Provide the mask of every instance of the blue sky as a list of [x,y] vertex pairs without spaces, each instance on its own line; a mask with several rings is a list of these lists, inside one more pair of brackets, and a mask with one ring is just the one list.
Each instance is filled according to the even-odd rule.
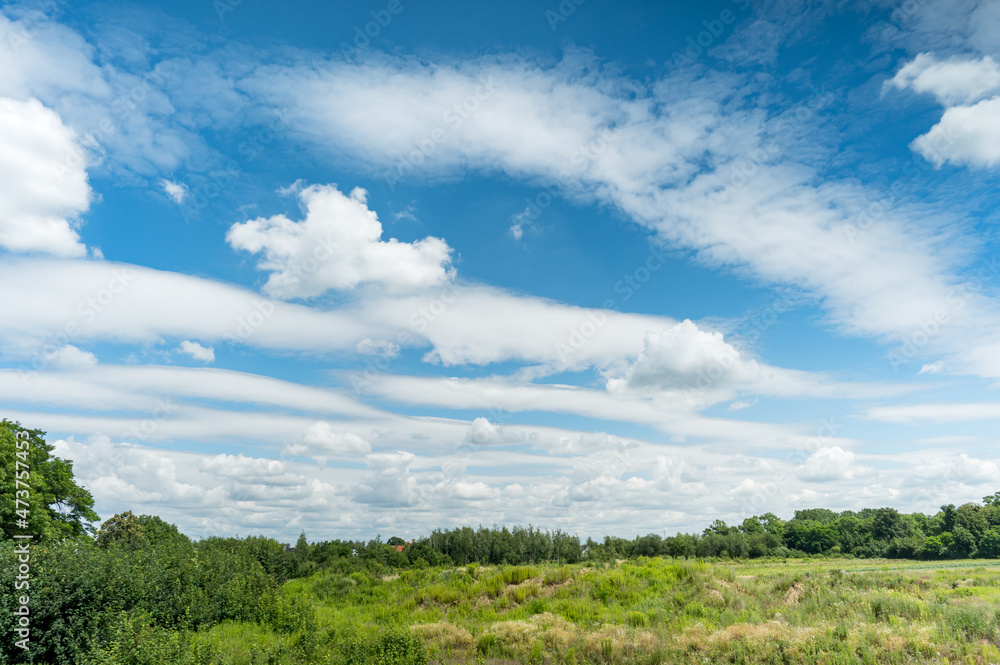
[[808,507],[854,509],[887,505],[910,511],[979,499],[1000,486],[994,423],[1000,418],[996,177],[1000,156],[1000,8],[978,1],[762,3],[456,3],[412,2],[255,4],[254,2],[5,4],[0,7],[0,262],[4,318],[0,324],[0,398],[5,416],[47,431],[106,517],[124,509],[160,515],[194,535],[262,533],[285,539],[419,535],[447,525],[530,524],[594,536],[699,530],[712,521]]

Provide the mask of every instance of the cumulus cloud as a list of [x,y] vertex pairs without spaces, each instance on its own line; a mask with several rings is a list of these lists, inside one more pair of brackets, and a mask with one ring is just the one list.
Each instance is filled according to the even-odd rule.
[[196,342],[185,340],[180,343],[179,351],[188,355],[197,360],[208,363],[214,362],[215,358],[214,348],[210,347],[206,347]]
[[888,83],[900,89],[909,88],[919,93],[930,93],[946,106],[979,101],[1000,91],[1000,64],[990,56],[985,56],[980,59],[966,59],[954,58],[944,61],[937,60],[932,53],[919,53],[912,61],[904,65]]
[[232,248],[265,255],[258,267],[271,273],[263,290],[270,295],[284,298],[317,296],[331,289],[350,289],[362,284],[376,284],[391,292],[405,292],[441,285],[453,278],[453,271],[449,268],[451,249],[443,239],[429,237],[408,244],[395,239],[381,240],[383,230],[375,212],[368,209],[365,190],[356,187],[347,197],[335,187],[314,185],[303,189],[298,193],[306,212],[303,221],[295,222],[283,215],[252,220],[231,225],[226,237]]
[[98,362],[96,357],[93,353],[79,349],[75,346],[68,344],[48,353],[45,357],[51,366],[58,369],[71,370],[87,369],[96,366]]
[[285,450],[287,454],[311,457],[323,465],[331,458],[355,457],[366,455],[371,452],[371,447],[368,441],[356,434],[349,432],[335,430],[331,424],[325,421],[318,421],[304,430],[301,441],[288,445]]
[[179,205],[183,204],[189,194],[189,190],[185,184],[164,179],[160,181],[161,186],[165,192],[171,199],[175,203]]
[[93,492],[99,513],[105,515],[128,509],[138,513],[156,514],[179,526],[182,531],[196,538],[252,532],[288,538],[296,534],[304,516],[308,516],[314,524],[334,528],[350,523],[351,515],[336,494],[336,487],[316,477],[302,474],[300,466],[273,459],[236,454],[209,455],[204,453],[162,449],[113,441],[105,435],[95,435],[82,442],[71,438],[52,441],[56,455],[73,460],[76,477]]
[[805,462],[799,471],[799,477],[806,481],[819,482],[869,477],[874,474],[874,469],[860,465],[856,462],[854,453],[837,446],[821,448],[812,454]]
[[921,53],[908,63],[887,83],[899,88],[909,88],[917,92],[932,94],[946,108],[939,122],[912,142],[913,149],[938,166],[948,162],[973,166],[990,167],[1000,163],[1000,89],[1000,63],[987,55],[979,59],[955,58],[941,62],[929,53]]
[[482,446],[520,444],[531,441],[533,437],[529,436],[523,429],[509,426],[502,426],[483,417],[478,417],[473,420],[463,440],[467,443]]
[[483,417],[476,417],[471,425],[467,436],[467,440],[479,444],[484,444],[491,443],[500,436],[500,429],[498,425],[492,423],[487,419]]
[[914,140],[913,148],[930,161],[938,165],[949,162],[974,166],[991,167],[1000,163],[1000,96],[968,106],[956,106],[947,109],[940,120],[930,131]]
[[361,481],[354,488],[354,500],[359,503],[387,507],[415,506],[419,498],[416,479],[410,472],[409,468],[415,458],[414,454],[404,451],[374,453],[367,456],[369,470]]
[[241,453],[237,455],[222,454],[207,458],[201,464],[202,469],[221,476],[244,477],[258,477],[279,476],[285,473],[286,469],[284,463],[278,460],[248,457]]
[[623,378],[608,380],[608,390],[627,388],[637,390],[691,389],[704,390],[748,385],[760,376],[760,371],[756,361],[743,359],[739,351],[725,341],[721,333],[701,330],[691,320],[685,320],[662,333],[650,332],[645,333],[643,349]]
[[75,229],[79,216],[89,208],[91,193],[87,178],[85,158],[74,133],[56,113],[35,99],[20,101],[0,97],[0,142],[4,147],[0,154],[0,246],[18,252],[38,252],[70,257],[86,255],[86,248]]

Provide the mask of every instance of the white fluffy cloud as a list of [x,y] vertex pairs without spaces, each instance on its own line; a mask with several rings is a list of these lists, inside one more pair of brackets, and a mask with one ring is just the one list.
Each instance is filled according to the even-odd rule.
[[1000,161],[1000,97],[994,97],[969,106],[956,106],[946,109],[940,121],[925,134],[914,140],[913,147],[926,158],[938,165],[948,162],[984,167],[996,166]]
[[196,342],[185,340],[180,343],[179,351],[188,355],[196,360],[208,363],[214,362],[215,358],[214,348],[210,347],[206,347]]
[[889,83],[898,88],[909,88],[919,93],[932,93],[946,109],[940,121],[926,133],[913,141],[912,147],[927,159],[939,166],[947,162],[990,168],[1000,162],[1000,95],[1000,64],[989,55],[977,59],[961,58],[939,61],[931,53],[921,53],[903,67]]
[[64,124],[58,114],[44,106],[36,99],[21,101],[0,97],[0,172],[0,246],[17,252],[38,252],[64,256],[83,256],[86,250],[75,229],[79,216],[89,208],[91,193],[87,178],[85,159],[73,131]]
[[643,350],[622,379],[613,379],[608,382],[609,390],[626,388],[643,391],[672,389],[705,390],[717,388],[748,386],[759,378],[760,370],[756,361],[743,359],[739,351],[726,342],[721,333],[701,330],[691,320],[686,320],[661,333],[649,332],[645,334]]
[[46,354],[45,359],[56,369],[76,370],[89,368],[97,365],[97,358],[93,353],[82,350],[72,345],[68,344]]
[[284,474],[286,465],[279,460],[248,457],[241,453],[237,455],[220,454],[214,457],[206,458],[201,465],[202,469],[222,476],[245,477],[274,477]]
[[366,456],[369,470],[361,481],[354,488],[354,501],[364,504],[387,507],[401,507],[415,505],[420,498],[416,479],[410,472],[410,467],[415,459],[414,454],[404,451],[374,453]]
[[948,106],[979,101],[1000,91],[1000,64],[988,55],[978,59],[961,59],[955,58],[941,62],[930,53],[920,53],[914,59],[903,66],[889,83],[900,89],[910,88],[916,92],[933,94],[942,104]]
[[189,193],[187,186],[182,183],[179,183],[163,179],[160,183],[164,191],[171,199],[175,203],[179,205],[183,204]]
[[317,296],[331,289],[350,289],[362,284],[377,284],[392,292],[404,292],[439,286],[450,280],[453,274],[449,268],[451,250],[443,239],[429,237],[408,244],[395,239],[381,240],[383,230],[375,212],[368,209],[365,190],[356,187],[347,197],[335,187],[314,185],[300,190],[299,196],[305,209],[305,218],[297,223],[282,215],[233,224],[226,237],[232,248],[265,255],[258,267],[271,273],[263,290],[270,295],[283,298]]
[[285,450],[287,454],[310,457],[322,464],[332,458],[356,457],[369,454],[371,450],[370,443],[360,436],[351,432],[338,431],[329,423],[325,421],[319,421],[305,429],[300,440],[287,446]]
[[807,459],[799,471],[799,477],[807,481],[818,482],[870,477],[875,474],[875,470],[857,463],[853,452],[836,446],[820,448]]

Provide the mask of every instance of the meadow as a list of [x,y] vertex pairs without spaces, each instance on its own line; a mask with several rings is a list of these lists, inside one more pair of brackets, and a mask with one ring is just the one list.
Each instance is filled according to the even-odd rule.
[[979,560],[934,562],[822,559],[711,562],[644,558],[600,564],[489,567],[477,565],[413,569],[385,575],[329,570],[285,583],[280,592],[289,600],[314,607],[314,624],[288,635],[256,624],[224,622],[196,637],[232,665],[296,662],[491,664],[831,663],[1000,663],[1000,562]]

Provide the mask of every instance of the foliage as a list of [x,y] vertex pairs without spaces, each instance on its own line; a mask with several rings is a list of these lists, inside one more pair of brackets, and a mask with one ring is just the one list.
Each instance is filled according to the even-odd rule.
[[[54,448],[43,439],[45,432],[23,428],[19,423],[3,420],[0,424],[0,538],[9,538],[16,534],[30,533],[38,540],[51,540],[82,535],[91,531],[90,523],[99,519],[93,508],[94,500],[90,493],[74,482],[72,462],[50,455]],[[25,510],[25,506],[16,502],[18,490],[24,491],[30,485],[30,489],[20,497],[28,499],[27,513],[18,514],[17,510]],[[27,528],[17,527],[18,521],[26,517]]]
[[428,661],[426,650],[420,638],[406,630],[389,630],[373,637],[368,636],[355,638],[346,644],[344,665],[426,665]]

